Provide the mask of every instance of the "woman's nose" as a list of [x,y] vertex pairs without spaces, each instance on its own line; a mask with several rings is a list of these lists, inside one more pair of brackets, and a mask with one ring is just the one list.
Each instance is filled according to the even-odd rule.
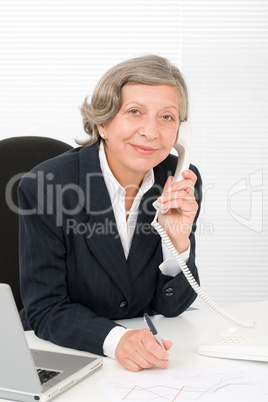
[[158,132],[158,128],[156,120],[152,118],[148,118],[140,128],[138,131],[139,133],[139,135],[146,136],[147,139],[149,140],[153,140],[159,136]]

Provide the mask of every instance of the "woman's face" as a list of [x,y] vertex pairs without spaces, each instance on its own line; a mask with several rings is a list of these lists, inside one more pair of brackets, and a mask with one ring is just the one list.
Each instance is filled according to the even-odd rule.
[[179,126],[179,94],[177,88],[167,85],[126,84],[122,90],[122,107],[114,118],[106,124],[97,127],[100,133],[104,132],[106,157],[111,170],[119,182],[123,185],[122,181],[128,182],[136,177],[140,181],[146,172],[153,167],[157,165],[167,157],[172,147],[176,140]]

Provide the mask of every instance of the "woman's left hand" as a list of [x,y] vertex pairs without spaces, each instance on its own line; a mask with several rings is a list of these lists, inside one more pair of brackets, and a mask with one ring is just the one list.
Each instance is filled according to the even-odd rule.
[[189,246],[189,236],[191,232],[193,222],[198,209],[198,205],[195,199],[194,192],[194,187],[197,177],[191,170],[187,170],[182,173],[184,180],[178,181],[172,184],[173,176],[169,177],[165,185],[162,196],[157,199],[160,204],[160,211],[169,210],[166,214],[159,213],[158,218],[158,222],[164,229],[178,252],[181,253],[187,250]]

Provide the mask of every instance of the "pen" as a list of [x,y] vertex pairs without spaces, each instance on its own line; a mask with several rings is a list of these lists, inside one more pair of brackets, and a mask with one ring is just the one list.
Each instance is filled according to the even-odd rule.
[[144,315],[144,319],[149,329],[154,336],[157,342],[165,349],[165,348],[159,335],[157,331],[148,314],[146,312]]

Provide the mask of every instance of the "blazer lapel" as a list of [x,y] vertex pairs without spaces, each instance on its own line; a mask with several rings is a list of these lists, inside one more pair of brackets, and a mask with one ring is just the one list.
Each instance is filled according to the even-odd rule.
[[128,263],[132,280],[136,279],[154,252],[156,252],[157,247],[161,239],[159,235],[151,225],[156,212],[152,204],[161,194],[167,177],[167,172],[163,171],[159,164],[154,170],[155,182],[153,186],[142,198],[139,209],[139,214],[128,259]]
[[87,224],[88,232],[85,238],[88,247],[97,259],[101,265],[124,294],[128,301],[131,296],[131,289],[129,272],[119,234],[117,228],[113,211],[109,195],[100,168],[97,146],[93,145],[94,146],[82,148],[80,152],[80,186],[85,196],[83,205],[87,212],[88,220]]

